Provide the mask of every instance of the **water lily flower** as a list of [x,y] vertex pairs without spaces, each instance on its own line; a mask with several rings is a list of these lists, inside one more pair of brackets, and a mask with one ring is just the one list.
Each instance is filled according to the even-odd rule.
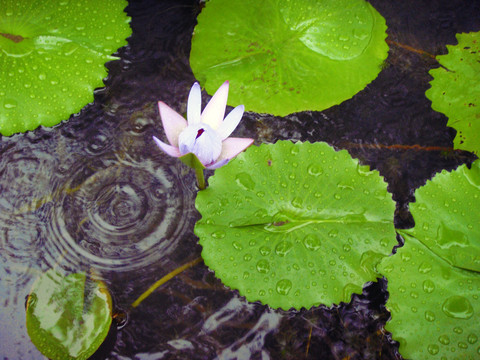
[[201,87],[196,81],[190,91],[187,104],[187,121],[180,115],[163,102],[158,102],[159,111],[166,136],[170,145],[163,142],[154,136],[153,138],[157,145],[167,154],[174,157],[182,157],[188,154],[194,154],[201,164],[208,169],[215,169],[222,166],[253,143],[254,139],[229,137],[239,123],[244,113],[244,106],[240,105],[236,107],[224,118],[228,95],[229,82],[227,81],[221,85],[203,111],[201,113]]

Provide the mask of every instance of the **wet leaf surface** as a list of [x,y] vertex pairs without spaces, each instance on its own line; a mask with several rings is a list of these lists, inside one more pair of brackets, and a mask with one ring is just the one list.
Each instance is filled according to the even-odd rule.
[[474,152],[478,154],[480,150],[480,88],[478,84],[478,75],[480,71],[480,32],[457,34],[458,45],[447,45],[448,54],[438,56],[438,61],[442,66],[429,72],[434,79],[431,83],[431,88],[426,92],[426,96],[432,100],[432,109],[443,113],[449,118],[448,125],[457,130],[457,134],[454,140],[455,148]]
[[126,45],[126,38],[132,33],[128,24],[129,19],[123,11],[127,4],[125,0],[117,0],[106,3],[99,3],[88,0],[64,1],[40,1],[27,0],[20,2],[12,0],[3,0],[0,5],[0,62],[2,69],[0,73],[0,134],[9,135],[35,129],[40,125],[53,126],[77,112],[88,103],[93,101],[93,90],[104,86],[102,79],[108,74],[104,64],[108,61],[118,58],[111,56],[119,47]]
[[328,306],[349,301],[352,293],[359,293],[366,282],[376,280],[375,266],[381,258],[389,254],[396,243],[393,222],[394,204],[379,173],[359,164],[345,151],[337,152],[325,143],[295,143],[285,141],[250,148],[210,178],[208,188],[197,195],[196,206],[203,218],[194,227],[203,249],[202,256],[205,262],[227,286],[236,289],[250,301],[260,301],[275,308],[308,308],[321,304]]
[[389,49],[385,42],[386,31],[385,19],[365,0],[324,1],[320,3],[311,0],[265,1],[260,3],[256,1],[231,1],[213,0],[208,2],[198,17],[198,24],[195,28],[190,59],[193,72],[210,94],[227,78],[233,84],[229,99],[229,105],[245,104],[247,111],[284,115],[306,110],[323,110],[350,98],[377,77]]

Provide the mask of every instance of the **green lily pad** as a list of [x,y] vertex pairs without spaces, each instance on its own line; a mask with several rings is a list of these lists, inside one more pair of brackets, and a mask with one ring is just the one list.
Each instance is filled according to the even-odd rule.
[[474,152],[478,154],[480,149],[480,87],[479,83],[480,65],[480,32],[472,33],[457,34],[458,46],[447,45],[448,54],[436,57],[445,68],[432,69],[429,73],[434,78],[431,82],[431,87],[425,94],[432,102],[432,109],[445,114],[449,119],[447,125],[456,129],[457,133],[453,143],[455,148]]
[[196,206],[202,216],[194,228],[203,248],[202,255],[205,262],[227,286],[236,289],[250,301],[260,301],[274,308],[308,308],[321,304],[328,305],[350,301],[352,293],[361,293],[363,284],[377,279],[375,266],[381,258],[389,254],[397,242],[393,222],[395,204],[387,190],[386,184],[376,171],[370,171],[367,166],[362,166],[344,150],[338,152],[325,143],[293,143],[285,140],[273,144],[251,147],[209,178],[209,187],[197,194]]
[[295,112],[307,110],[323,110],[350,98],[376,78],[387,55],[385,19],[365,0],[270,0],[266,1],[248,0],[209,0],[198,18],[198,24],[195,28],[192,43],[190,62],[193,72],[209,93],[213,93],[227,78],[234,84],[229,94],[229,105],[245,104],[246,110],[283,116]]
[[112,320],[112,303],[110,295],[104,284],[98,281],[87,280],[84,273],[76,273],[64,277],[52,269],[43,274],[35,283],[28,299],[26,313],[26,321],[28,334],[35,345],[45,356],[53,360],[82,359],[87,359],[94,353],[103,342],[109,331]]
[[405,359],[478,359],[480,352],[479,332],[480,316],[480,273],[453,267],[416,238],[406,235],[405,244],[396,254],[384,259],[378,268],[387,278],[389,297],[386,305],[392,316],[391,320],[386,324],[386,328],[400,344],[400,352]]
[[480,272],[480,160],[476,160],[469,170],[466,165],[460,166],[457,170],[450,172],[444,171],[436,176],[424,186],[416,190],[415,194],[416,202],[409,205],[416,224],[414,228],[406,230],[400,230],[400,234],[407,234],[417,238],[441,258],[456,267],[474,271]]
[[77,112],[86,104],[93,101],[93,89],[104,86],[102,80],[107,74],[105,62],[115,59],[111,54],[120,47],[126,45],[126,39],[131,33],[129,18],[123,11],[127,4],[125,0],[102,1],[84,0],[61,1],[57,0],[34,1],[1,0],[0,5],[0,63],[2,67],[0,74],[0,134],[8,136],[16,133],[36,129],[39,125],[53,126]]

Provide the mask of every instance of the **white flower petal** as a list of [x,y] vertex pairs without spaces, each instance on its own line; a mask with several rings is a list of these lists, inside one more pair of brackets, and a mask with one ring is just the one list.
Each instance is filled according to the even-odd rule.
[[227,100],[228,96],[229,82],[225,81],[220,87],[213,96],[205,108],[201,115],[201,122],[209,125],[212,129],[216,130],[221,124],[224,117]]
[[187,116],[188,124],[193,125],[201,122],[201,89],[199,83],[195,82],[192,87],[189,94],[187,106]]
[[250,146],[254,141],[254,139],[246,138],[236,138],[232,137],[228,138],[222,142],[222,150],[219,156],[214,164],[207,166],[208,169],[215,169],[224,165],[230,160],[236,156]]
[[178,147],[178,137],[181,132],[187,127],[187,121],[179,114],[164,103],[162,101],[158,102],[158,106],[164,130],[167,138],[170,144],[175,147]]
[[174,147],[163,142],[154,136],[153,137],[153,138],[158,147],[162,150],[167,154],[173,157],[179,157],[181,156],[180,152],[178,148]]
[[244,105],[239,105],[232,110],[227,116],[219,127],[218,126],[217,132],[218,136],[224,141],[235,129],[238,125],[242,118],[244,111]]
[[203,165],[207,165],[215,162],[221,153],[222,149],[222,141],[211,127],[206,124],[199,124],[188,126],[179,136],[179,149],[181,156],[190,153],[194,153]]

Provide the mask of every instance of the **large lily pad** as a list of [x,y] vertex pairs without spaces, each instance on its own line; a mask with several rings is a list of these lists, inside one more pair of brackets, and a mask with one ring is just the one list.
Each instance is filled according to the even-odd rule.
[[275,308],[307,308],[321,304],[329,305],[350,301],[352,293],[360,293],[364,284],[377,278],[375,267],[379,260],[390,253],[396,241],[393,220],[395,205],[386,189],[386,184],[377,172],[361,165],[344,150],[338,152],[325,143],[296,143],[281,141],[275,144],[249,148],[226,166],[217,170],[209,180],[209,187],[197,194],[196,205],[202,216],[194,228],[203,247],[202,256],[205,262],[227,286],[236,289],[250,301],[260,301]]
[[246,110],[281,115],[307,110],[322,110],[350,98],[377,77],[387,53],[385,20],[370,4],[363,0],[270,0],[266,1],[248,0],[210,0],[199,16],[192,43],[190,61],[193,72],[210,94],[227,78],[235,85],[229,95],[229,105],[245,104]]
[[77,112],[86,104],[93,101],[93,89],[104,86],[102,80],[107,74],[104,63],[116,58],[110,55],[120,47],[126,45],[126,38],[132,33],[128,24],[129,19],[123,11],[127,4],[125,0],[102,1],[86,0],[71,0],[67,1],[49,0],[42,1],[28,0],[1,0],[0,5],[0,65],[2,69],[0,73],[0,134],[7,135],[34,129],[40,125],[53,126]]
[[414,229],[398,230],[405,238],[405,244],[395,255],[383,260],[378,269],[388,278],[388,290],[390,295],[387,305],[393,317],[386,327],[400,343],[400,352],[405,358],[418,359],[439,358],[446,359],[477,359],[480,353],[480,348],[478,343],[480,314],[480,160],[473,162],[471,170],[464,165],[451,172],[444,171],[415,192],[416,202],[409,206],[416,223]]
[[478,359],[480,352],[479,342],[480,306],[479,296],[480,292],[480,273],[461,269],[452,266],[415,238],[407,235],[405,239],[405,245],[394,255],[383,260],[378,269],[387,277],[389,297],[387,307],[393,316],[385,327],[400,344],[400,352],[405,359]]
[[479,79],[480,69],[480,32],[472,33],[457,34],[458,46],[447,45],[448,54],[437,57],[438,61],[446,68],[440,67],[429,72],[434,79],[431,83],[431,87],[425,94],[432,102],[432,109],[443,113],[449,118],[448,125],[456,129],[457,134],[454,140],[454,148],[471,151],[478,154],[480,150],[480,83]]
[[399,231],[403,234],[408,234],[415,237],[421,241],[437,255],[455,267],[480,272],[480,160],[475,160],[470,170],[466,165],[460,166],[457,170],[450,172],[444,171],[436,176],[424,186],[418,189],[415,193],[416,202],[411,204],[410,208],[416,223],[415,228]]
[[108,333],[112,320],[112,303],[110,295],[103,283],[97,281],[87,280],[84,273],[76,273],[64,277],[53,270],[49,270],[40,277],[35,283],[28,299],[26,313],[26,320],[28,333],[33,343],[44,355],[53,360],[82,359],[87,359],[94,353],[103,342]]

